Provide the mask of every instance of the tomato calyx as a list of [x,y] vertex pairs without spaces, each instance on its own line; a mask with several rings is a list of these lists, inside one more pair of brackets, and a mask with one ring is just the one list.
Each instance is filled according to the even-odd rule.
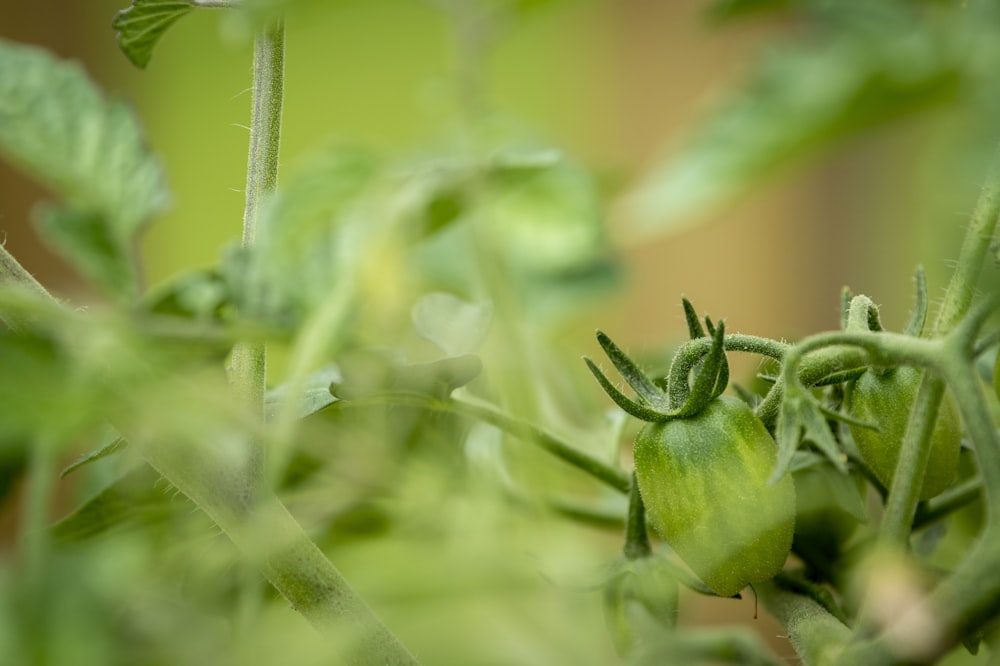
[[[602,331],[597,331],[597,340],[615,367],[636,394],[636,399],[630,398],[617,389],[608,378],[588,356],[584,361],[603,389],[621,409],[640,420],[656,423],[695,416],[724,391],[728,382],[729,373],[724,351],[725,327],[722,321],[714,325],[706,318],[711,334],[712,342],[710,350],[703,359],[701,368],[696,374],[693,384],[682,401],[673,396],[658,383],[651,378]],[[692,320],[689,315],[689,327],[692,333],[702,333],[699,322],[694,318],[698,328],[691,327]],[[685,311],[691,305],[685,300]]]

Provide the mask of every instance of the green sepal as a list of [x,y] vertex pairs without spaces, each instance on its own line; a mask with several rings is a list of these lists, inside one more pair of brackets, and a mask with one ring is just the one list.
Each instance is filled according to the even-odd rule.
[[[725,366],[727,366],[724,348],[725,326],[721,320],[715,328],[712,345],[702,362],[702,368],[696,375],[694,383],[684,403],[672,415],[676,417],[681,417],[691,416],[700,412],[707,404],[722,392],[715,392]],[[725,374],[728,380],[728,368],[726,367]]]
[[841,473],[847,473],[846,460],[829,428],[823,409],[804,389],[786,386],[775,433],[779,449],[778,462],[769,482],[775,483],[785,474],[801,441],[805,439],[811,440]]
[[601,386],[613,401],[627,413],[647,422],[663,422],[678,418],[694,416],[725,389],[729,374],[724,350],[725,328],[721,320],[714,330],[712,346],[702,361],[702,367],[696,374],[694,385],[686,395],[683,404],[674,410],[668,407],[669,396],[644,374],[630,358],[602,332],[598,331],[598,340],[614,364],[638,395],[639,401],[627,397],[617,389],[591,359],[584,357],[584,361]]
[[627,397],[613,385],[606,376],[589,357],[583,357],[586,365],[608,396],[625,412],[641,420],[651,422],[667,420],[669,419],[662,413]]
[[602,331],[598,330],[596,334],[599,343],[615,367],[634,391],[644,400],[654,408],[667,408],[666,394],[643,372],[633,360],[629,357]]
[[690,337],[693,340],[706,336],[705,331],[691,302],[686,298],[682,298],[682,307],[683,307]]

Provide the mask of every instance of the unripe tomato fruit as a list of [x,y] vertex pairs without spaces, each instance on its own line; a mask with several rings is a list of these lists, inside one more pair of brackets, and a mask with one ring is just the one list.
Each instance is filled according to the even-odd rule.
[[[850,393],[849,399],[851,412],[856,419],[876,425],[879,431],[852,425],[850,430],[862,458],[886,489],[891,486],[909,417],[919,384],[920,375],[918,370],[908,367],[900,367],[885,375],[869,370],[858,378]],[[957,406],[950,394],[946,392],[940,406],[932,437],[930,456],[918,498],[925,500],[938,495],[952,483],[956,473],[961,445],[960,419]]]
[[795,512],[795,491],[791,476],[786,474],[774,486],[768,482],[778,460],[776,443],[749,406],[736,398],[723,396],[711,401],[703,411],[692,417],[645,425],[637,435],[634,452],[636,476],[649,521],[676,553],[705,584],[720,596],[734,596],[749,583],[773,578],[782,569],[792,543]]

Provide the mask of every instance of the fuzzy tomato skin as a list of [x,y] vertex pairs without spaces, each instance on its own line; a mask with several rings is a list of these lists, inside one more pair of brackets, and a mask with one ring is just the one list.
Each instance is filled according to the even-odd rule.
[[637,436],[634,451],[636,477],[650,523],[677,554],[706,585],[721,596],[733,596],[752,582],[769,579],[780,572],[791,549],[795,514],[795,491],[791,476],[786,474],[774,486],[768,483],[777,462],[777,445],[747,403],[725,395],[712,401],[698,416],[645,425]]
[[[859,420],[877,425],[879,431],[852,425],[850,431],[862,458],[886,489],[891,486],[909,417],[919,384],[920,375],[917,369],[901,366],[885,376],[870,370],[858,378],[850,393],[850,406],[852,415]],[[940,406],[932,437],[930,456],[919,496],[920,500],[926,500],[939,494],[951,484],[956,473],[961,445],[961,430],[958,409],[950,393],[946,392]]]

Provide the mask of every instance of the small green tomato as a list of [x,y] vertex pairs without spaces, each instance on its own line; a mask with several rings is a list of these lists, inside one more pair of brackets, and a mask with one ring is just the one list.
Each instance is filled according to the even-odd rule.
[[[864,461],[884,486],[890,489],[911,410],[918,389],[920,374],[915,368],[900,367],[887,374],[881,374],[869,369],[857,380],[849,395],[851,413],[857,419],[878,426],[878,431],[854,425],[850,426],[850,431]],[[930,456],[919,496],[923,501],[939,494],[949,486],[955,477],[961,445],[960,420],[957,405],[947,392],[941,404],[932,436]]]
[[719,596],[733,596],[752,582],[769,579],[780,572],[791,549],[796,508],[794,483],[787,473],[775,485],[768,482],[777,462],[777,446],[748,404],[725,395],[714,400],[696,416],[645,425],[637,436],[634,452],[636,475],[649,521],[681,559]]

